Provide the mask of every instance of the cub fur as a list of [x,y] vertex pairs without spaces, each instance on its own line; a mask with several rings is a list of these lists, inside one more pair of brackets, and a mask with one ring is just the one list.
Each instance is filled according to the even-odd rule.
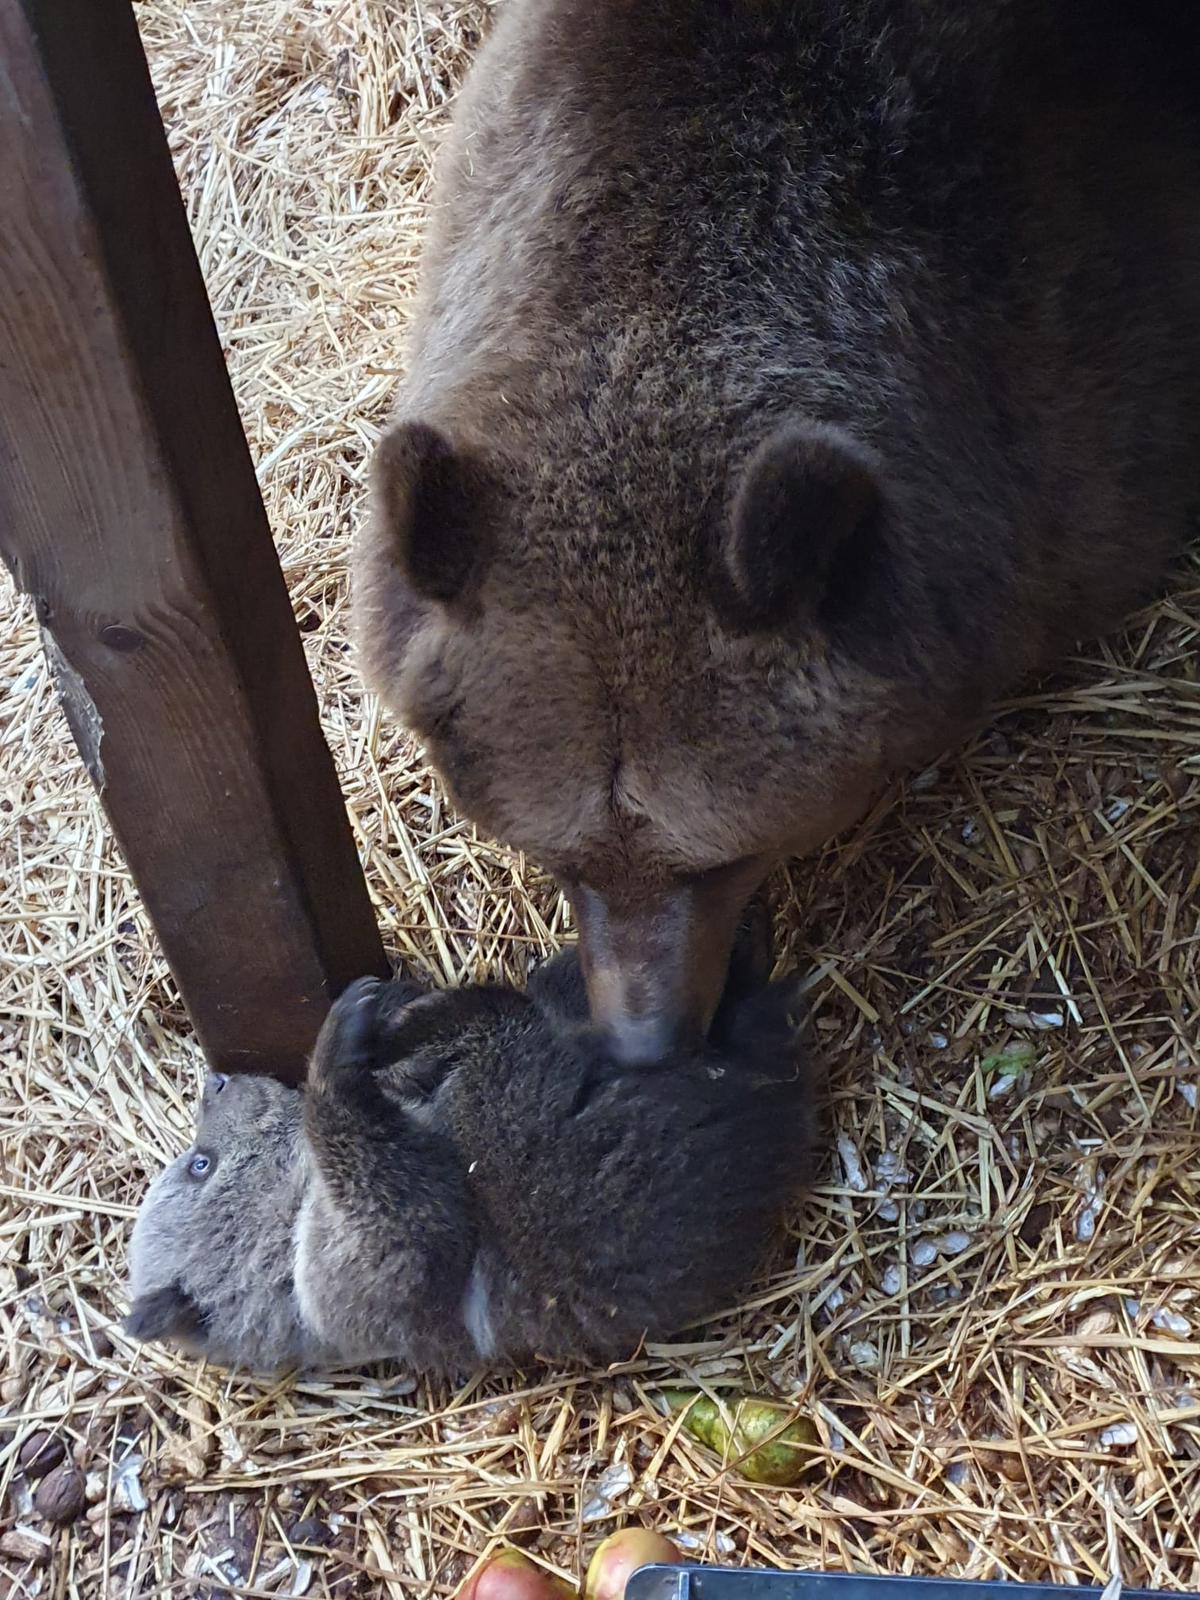
[[141,1339],[171,1339],[219,1364],[270,1370],[397,1358],[417,1369],[450,1370],[533,1357],[613,1360],[727,1306],[756,1264],[804,1174],[811,1111],[789,984],[771,984],[757,959],[741,993],[732,985],[709,1046],[633,1076],[594,1046],[577,956],[568,951],[536,972],[527,994],[496,986],[425,992],[414,984],[361,979],[337,1001],[319,1038],[303,1091],[253,1077],[213,1078],[206,1089],[194,1146],[154,1181],[137,1219],[131,1247],[132,1308],[127,1327]]

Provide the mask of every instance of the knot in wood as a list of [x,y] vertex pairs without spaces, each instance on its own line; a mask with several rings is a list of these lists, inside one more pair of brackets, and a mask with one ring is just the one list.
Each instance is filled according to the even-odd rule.
[[113,650],[124,653],[131,653],[140,649],[145,643],[145,636],[135,629],[119,624],[108,624],[101,629],[99,635],[101,642]]

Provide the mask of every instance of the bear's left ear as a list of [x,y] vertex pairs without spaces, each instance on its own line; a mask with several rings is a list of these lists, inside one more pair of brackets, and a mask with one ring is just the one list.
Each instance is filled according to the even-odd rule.
[[136,1298],[123,1324],[125,1332],[139,1341],[195,1339],[204,1332],[204,1317],[197,1304],[177,1282],[166,1287]]
[[880,530],[882,502],[874,454],[841,429],[822,423],[799,420],[787,422],[768,436],[751,456],[738,481],[720,549],[722,606],[733,626],[749,631],[776,629],[794,622],[817,622],[835,588],[852,585]]

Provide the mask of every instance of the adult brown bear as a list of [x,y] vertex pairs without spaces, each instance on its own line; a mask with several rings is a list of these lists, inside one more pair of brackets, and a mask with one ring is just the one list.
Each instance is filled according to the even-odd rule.
[[1200,163],[1193,110],[1194,8],[1044,0],[510,0],[463,91],[442,163],[407,378],[375,466],[376,510],[358,557],[360,634],[369,678],[426,743],[462,810],[555,871],[577,909],[593,1013],[626,1059],[652,1058],[713,1014],[739,909],[772,864],[850,824],[892,772],[965,731],[1000,690],[1080,636],[1103,629],[1153,589],[1183,541],[1200,471]]

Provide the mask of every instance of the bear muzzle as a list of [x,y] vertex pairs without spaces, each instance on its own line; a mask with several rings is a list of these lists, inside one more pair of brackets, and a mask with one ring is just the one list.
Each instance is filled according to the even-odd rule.
[[570,885],[567,890],[578,920],[582,962],[592,1020],[616,1059],[628,1065],[656,1064],[677,1050],[696,1046],[707,1032],[722,996],[740,914],[764,872],[761,863],[744,862],[676,882],[632,902],[586,885]]

